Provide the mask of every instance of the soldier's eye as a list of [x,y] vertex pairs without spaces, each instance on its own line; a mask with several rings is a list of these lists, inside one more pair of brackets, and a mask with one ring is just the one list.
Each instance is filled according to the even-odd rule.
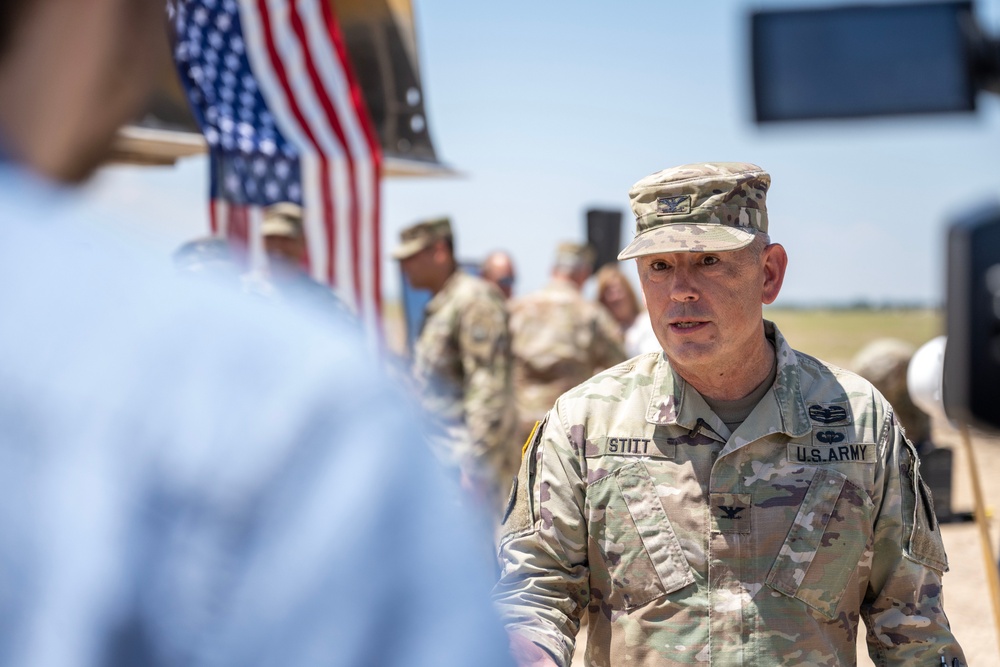
[[652,262],[650,266],[652,270],[657,271],[661,271],[667,269],[668,267],[667,263],[661,260],[657,260]]
[[711,255],[704,256],[703,263],[706,265],[713,265],[719,262],[719,258],[715,256]]

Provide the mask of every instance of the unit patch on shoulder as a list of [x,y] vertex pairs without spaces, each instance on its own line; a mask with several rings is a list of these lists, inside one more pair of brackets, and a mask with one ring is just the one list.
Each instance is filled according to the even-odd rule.
[[846,402],[844,403],[814,404],[809,406],[808,411],[810,419],[814,422],[826,425],[842,425],[851,423],[851,417]]

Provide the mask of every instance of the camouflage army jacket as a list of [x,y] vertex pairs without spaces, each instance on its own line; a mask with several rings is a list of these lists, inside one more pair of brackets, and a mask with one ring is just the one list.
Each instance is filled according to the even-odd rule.
[[859,620],[866,621],[868,649],[877,665],[938,665],[941,657],[965,661],[942,609],[941,576],[948,566],[929,495],[919,475],[918,460],[884,399],[862,378],[792,350],[770,322],[765,326],[779,353],[776,382],[747,419],[733,434],[658,353],[642,355],[600,374],[561,397],[527,448],[505,520],[500,547],[502,574],[493,594],[508,627],[547,649],[561,666],[570,663],[580,616],[588,616],[587,665],[855,665]]
[[511,442],[514,415],[511,387],[511,356],[507,314],[502,296],[491,284],[457,270],[426,306],[424,323],[414,349],[413,374],[421,393],[423,405],[439,422],[446,434],[437,445],[438,451],[450,462],[469,472],[479,469],[506,475],[511,457],[516,458],[518,445]]
[[514,360],[514,391],[519,414],[532,423],[544,416],[561,394],[599,372],[626,360],[622,332],[609,313],[600,304],[587,300],[570,281],[556,279],[541,291],[513,300],[510,305],[510,322]]

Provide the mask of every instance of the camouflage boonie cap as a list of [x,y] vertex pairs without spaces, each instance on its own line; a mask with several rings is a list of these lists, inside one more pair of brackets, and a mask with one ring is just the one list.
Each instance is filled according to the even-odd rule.
[[449,218],[443,217],[419,222],[409,227],[403,229],[400,233],[400,244],[390,253],[394,259],[401,260],[409,258],[433,244],[436,240],[453,237]]
[[750,244],[756,232],[767,232],[766,194],[770,184],[770,175],[758,166],[748,163],[721,162],[684,165],[663,170],[638,181],[629,192],[631,206],[636,219],[636,237],[618,256],[619,261],[651,254],[677,252],[716,252],[737,250]]
[[302,207],[297,204],[289,202],[280,202],[265,208],[261,230],[262,236],[277,236],[293,238],[300,238],[304,236],[302,223],[303,211]]

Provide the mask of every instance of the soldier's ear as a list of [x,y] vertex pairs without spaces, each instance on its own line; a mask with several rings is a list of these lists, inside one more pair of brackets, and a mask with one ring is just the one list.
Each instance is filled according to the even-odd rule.
[[773,303],[780,291],[784,278],[788,260],[786,250],[779,244],[770,244],[764,249],[762,258],[764,271],[762,297],[762,303],[767,304]]

